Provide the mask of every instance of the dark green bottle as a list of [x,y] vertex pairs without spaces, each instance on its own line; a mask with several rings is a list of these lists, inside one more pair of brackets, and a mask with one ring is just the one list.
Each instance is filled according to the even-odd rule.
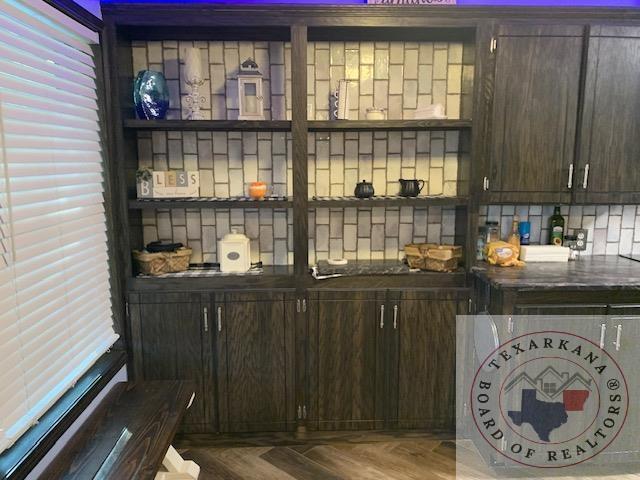
[[551,245],[562,246],[563,242],[564,234],[565,221],[560,212],[560,206],[555,206],[553,214],[550,219],[550,233],[549,242]]

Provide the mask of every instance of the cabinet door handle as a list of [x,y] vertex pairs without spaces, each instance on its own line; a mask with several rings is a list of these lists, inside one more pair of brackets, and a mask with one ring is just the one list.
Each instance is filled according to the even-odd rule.
[[616,328],[617,330],[616,334],[616,338],[615,345],[616,351],[619,351],[621,346],[622,325],[623,324],[618,324]]
[[222,329],[222,308],[223,307],[219,306],[217,308],[217,326],[219,333]]
[[297,313],[300,313],[301,311],[301,304],[300,299],[297,299],[296,302],[296,309]]
[[385,309],[384,305],[381,305],[380,308],[380,327],[381,329],[384,328],[384,309]]
[[583,189],[586,189],[588,184],[588,180],[589,172],[590,165],[586,163],[584,171],[583,184]]
[[393,310],[394,311],[393,318],[393,328],[396,329],[397,329],[397,325],[398,309],[398,305],[394,305]]
[[571,165],[570,163],[568,177],[567,188],[571,189],[572,187],[573,175],[574,167],[573,162]]
[[307,308],[306,299],[303,299],[302,302],[302,311],[305,312],[307,311]]
[[606,324],[604,323],[601,324],[600,338],[599,345],[602,350],[604,348],[606,329]]
[[208,332],[209,328],[208,323],[208,308],[204,306],[203,311],[204,327],[204,331],[207,332]]

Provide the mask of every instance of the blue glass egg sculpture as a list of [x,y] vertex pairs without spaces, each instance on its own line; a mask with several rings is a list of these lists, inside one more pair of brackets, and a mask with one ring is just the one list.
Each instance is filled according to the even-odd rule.
[[136,112],[139,119],[157,120],[165,118],[169,105],[169,89],[165,78],[163,74],[159,72],[147,70],[139,71],[134,83],[133,95]]

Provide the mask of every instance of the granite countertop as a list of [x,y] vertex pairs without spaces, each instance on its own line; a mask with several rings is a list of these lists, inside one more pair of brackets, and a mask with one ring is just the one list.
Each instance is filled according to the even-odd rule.
[[640,289],[640,263],[614,255],[602,255],[600,256],[584,256],[575,261],[569,261],[565,263],[530,263],[523,267],[500,267],[492,266],[482,262],[472,268],[472,272],[483,280],[487,280],[494,286],[500,288],[529,289],[555,289],[559,288],[596,289]]

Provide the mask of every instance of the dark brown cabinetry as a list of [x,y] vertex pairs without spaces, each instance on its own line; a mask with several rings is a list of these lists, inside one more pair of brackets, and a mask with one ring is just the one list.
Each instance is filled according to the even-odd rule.
[[586,71],[583,118],[579,146],[580,169],[577,173],[576,184],[576,202],[622,202],[637,203],[640,199],[640,171],[637,166],[640,155],[640,142],[638,135],[640,128],[640,64],[640,27],[597,26],[591,28]]
[[210,381],[210,351],[208,347],[210,339],[205,316],[205,310],[208,306],[208,296],[197,294],[130,294],[131,339],[132,343],[133,375],[135,380],[191,380],[197,384],[194,401],[186,413],[181,429],[185,432],[199,432],[212,430],[214,398],[213,385]]
[[285,431],[295,429],[294,343],[294,302],[286,299],[283,293],[226,293],[217,295],[213,323],[216,333],[217,375],[219,390],[219,406],[220,432],[267,431]]
[[453,429],[455,414],[455,315],[466,312],[468,293],[466,289],[450,291],[414,290],[406,292],[382,291],[348,292],[338,291],[313,293],[310,298],[309,325],[309,427],[322,430],[349,429],[401,428]]
[[390,367],[389,410],[388,425],[395,428],[453,429],[455,417],[456,347],[456,315],[466,313],[467,304],[466,297],[453,292],[449,293],[418,292],[411,291],[398,294],[398,300],[388,302],[391,340],[391,346],[388,363]]
[[583,28],[579,26],[530,26],[526,25],[512,26],[500,26],[495,46],[495,70],[492,124],[492,142],[489,151],[489,170],[484,186],[487,201],[538,202],[568,202],[571,198],[572,179],[575,164],[574,157],[583,38]]
[[310,293],[309,309],[308,370],[309,394],[308,419],[310,428],[324,430],[357,429],[374,429],[383,427],[384,365],[383,361],[384,351],[383,337],[385,316],[384,307],[385,291],[364,291],[358,292],[340,291]]

